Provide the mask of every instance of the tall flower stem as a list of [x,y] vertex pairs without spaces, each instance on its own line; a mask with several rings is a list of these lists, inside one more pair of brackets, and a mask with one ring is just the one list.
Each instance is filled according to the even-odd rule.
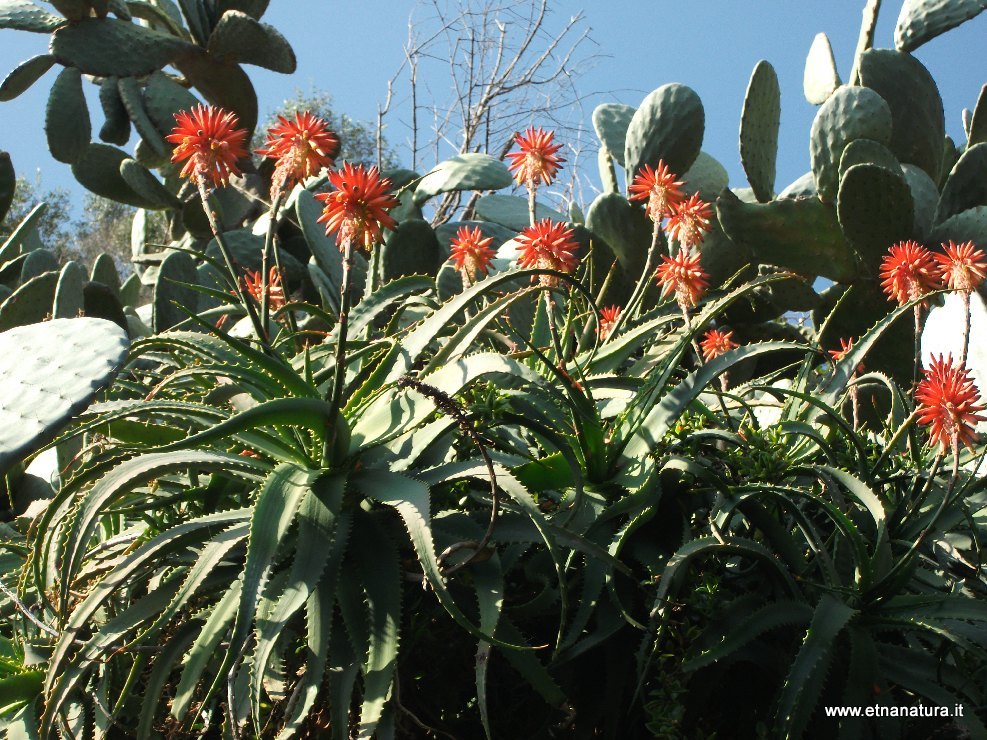
[[244,290],[236,270],[231,252],[222,232],[216,212],[213,207],[212,196],[201,177],[196,177],[196,183],[202,204],[213,235],[216,241],[232,282],[236,296],[246,310],[260,342],[266,350],[271,350],[265,326],[261,321],[251,299]]
[[537,186],[532,177],[527,181],[528,199],[529,226],[534,226],[536,222],[536,198]]
[[261,301],[261,314],[262,322],[265,327],[269,325],[270,312],[269,289],[269,267],[272,256],[279,275],[282,272],[277,247],[275,243],[275,236],[279,221],[278,216],[285,197],[283,185],[277,188],[270,210],[270,220],[265,237],[262,256],[261,278],[262,282]]
[[655,221],[653,225],[652,241],[646,258],[646,262],[640,278],[627,304],[627,315],[635,317],[639,316],[645,292],[655,266],[661,237],[661,221]]
[[337,327],[337,342],[335,354],[335,367],[329,400],[331,408],[331,417],[328,432],[330,438],[335,432],[335,424],[339,414],[345,381],[346,361],[346,352],[345,347],[347,339],[348,315],[350,304],[350,279],[354,261],[353,252],[353,241],[351,237],[344,240],[343,249],[342,279],[340,293],[340,309]]
[[918,304],[913,307],[915,343],[914,356],[913,379],[912,387],[913,391],[917,387],[919,374],[922,365],[921,356],[922,320],[922,311],[921,304]]
[[963,319],[962,347],[960,360],[961,364],[966,364],[969,348],[969,341],[971,326],[971,295],[969,291],[960,291],[963,309]]

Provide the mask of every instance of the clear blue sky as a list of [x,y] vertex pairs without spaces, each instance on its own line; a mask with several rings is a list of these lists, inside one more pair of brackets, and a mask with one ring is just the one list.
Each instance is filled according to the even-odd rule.
[[[808,134],[815,108],[802,97],[804,58],[816,33],[824,30],[831,39],[842,79],[849,75],[864,0],[708,0],[699,3],[676,0],[550,0],[557,21],[583,10],[602,59],[578,82],[587,97],[583,119],[588,126],[593,107],[602,101],[638,104],[647,92],[669,81],[693,86],[704,102],[707,118],[705,150],[721,161],[730,173],[732,187],[747,185],[738,160],[737,137],[743,95],[753,66],[761,57],[770,61],[778,71],[782,92],[782,124],[780,142],[778,190],[808,170]],[[278,28],[294,46],[299,62],[295,76],[283,76],[254,67],[247,67],[257,87],[263,116],[295,89],[324,88],[334,96],[336,109],[359,119],[373,119],[386,91],[386,82],[401,63],[412,0],[273,0],[264,20]],[[918,49],[917,56],[929,68],[940,86],[946,109],[947,132],[957,140],[962,136],[961,109],[974,107],[981,85],[987,82],[987,59],[983,52],[987,26],[986,14]],[[11,152],[18,173],[29,175],[40,169],[45,186],[77,189],[67,166],[54,162],[47,153],[43,132],[44,100],[58,67],[14,102],[0,103],[0,148]],[[46,50],[46,36],[6,30],[0,31],[0,75],[4,75],[20,61]],[[875,45],[892,47],[893,31],[901,0],[885,0]],[[394,116],[387,136],[396,144],[404,142],[406,131]],[[581,163],[595,174],[595,162],[588,158]],[[428,80],[432,86],[448,85],[447,79]]]

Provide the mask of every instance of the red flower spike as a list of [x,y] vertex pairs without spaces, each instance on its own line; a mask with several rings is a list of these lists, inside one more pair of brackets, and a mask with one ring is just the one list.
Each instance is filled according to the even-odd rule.
[[514,173],[517,184],[526,184],[529,188],[542,183],[548,185],[552,182],[565,159],[557,155],[562,145],[553,143],[554,132],[529,127],[524,134],[517,133],[514,140],[520,151],[506,154],[511,161],[509,168]]
[[239,127],[239,121],[236,115],[217,107],[199,105],[188,111],[181,111],[175,114],[176,125],[171,134],[164,138],[175,145],[172,158],[173,163],[186,161],[180,175],[204,186],[207,180],[215,187],[226,185],[231,175],[239,175],[238,161],[249,154],[245,146],[248,135],[247,131]]
[[882,262],[880,273],[882,288],[891,300],[896,300],[899,305],[903,305],[929,292],[937,289],[937,280],[939,273],[936,263],[928,249],[914,241],[904,241],[892,246]]
[[615,327],[622,313],[622,308],[618,306],[614,305],[601,309],[597,331],[601,340],[607,339]]
[[841,349],[835,350],[830,350],[828,351],[834,362],[840,362],[853,347],[855,343],[855,339],[840,338]]
[[645,165],[635,177],[628,189],[630,201],[648,201],[645,208],[649,217],[655,222],[659,222],[667,216],[671,216],[675,207],[686,199],[681,187],[684,183],[676,180],[676,176],[670,171],[663,161],[659,161],[656,170],[649,165]]
[[325,203],[323,214],[317,222],[326,224],[326,235],[336,233],[337,245],[342,251],[346,242],[350,240],[355,248],[368,251],[382,239],[382,229],[394,229],[397,224],[387,211],[397,206],[399,201],[390,193],[391,181],[380,176],[376,167],[366,168],[362,165],[353,166],[345,162],[340,170],[329,172],[328,179],[336,190],[314,196]]
[[689,199],[674,205],[666,227],[666,232],[669,237],[677,240],[682,247],[686,249],[698,247],[703,243],[705,233],[709,232],[711,228],[710,221],[713,215],[710,205],[701,199],[698,194],[694,194]]
[[[834,363],[834,364],[840,362],[855,345],[855,340],[853,339],[840,338],[841,348],[828,351]],[[856,368],[856,372],[863,372],[864,368],[863,363],[859,363]]]
[[326,121],[306,111],[294,113],[294,120],[278,115],[279,122],[269,130],[265,148],[256,150],[257,154],[278,160],[272,180],[272,200],[282,187],[286,191],[305,179],[318,174],[325,168],[331,167],[339,148],[339,139],[329,128]]
[[739,344],[733,341],[733,331],[725,331],[714,329],[710,329],[705,333],[700,345],[705,361],[709,361],[730,351],[739,347]]
[[[518,267],[551,269],[566,273],[572,273],[579,262],[576,253],[578,245],[573,238],[574,232],[563,223],[557,223],[547,218],[523,230],[516,239],[520,245],[520,252],[517,258]],[[559,279],[544,274],[540,279],[542,285],[556,285]]]
[[471,228],[463,225],[458,230],[455,237],[450,244],[450,258],[457,270],[472,280],[478,275],[488,275],[495,252],[491,245],[493,241],[492,237],[484,237],[480,227]]
[[[280,273],[273,265],[268,272],[268,305],[273,312],[279,310],[287,303]],[[263,283],[261,271],[245,270],[244,279],[244,289],[259,305],[262,301],[263,293]]]
[[942,244],[945,253],[933,253],[933,257],[938,264],[944,287],[956,291],[971,292],[979,288],[987,275],[987,259],[982,251],[971,241],[964,242],[959,244],[950,241]]
[[699,254],[693,254],[687,250],[681,249],[674,258],[662,256],[663,264],[657,268],[657,277],[659,284],[663,286],[662,296],[668,296],[674,292],[678,303],[683,310],[695,307],[705,294],[709,286],[708,280],[709,276],[701,266]]
[[945,360],[941,356],[932,359],[931,367],[923,370],[925,377],[918,385],[915,391],[915,399],[918,404],[918,422],[930,427],[930,439],[933,444],[939,444],[945,453],[952,445],[961,443],[970,448],[977,437],[974,426],[978,421],[987,421],[987,417],[982,416],[977,412],[984,411],[984,406],[980,405],[980,393],[963,364],[954,367],[952,356]]

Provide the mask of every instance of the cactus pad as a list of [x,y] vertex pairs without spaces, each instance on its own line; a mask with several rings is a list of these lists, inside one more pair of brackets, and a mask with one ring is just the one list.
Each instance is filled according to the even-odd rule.
[[840,229],[834,209],[814,198],[795,200],[777,200],[767,204],[749,204],[741,202],[731,191],[725,191],[717,200],[717,215],[724,232],[741,247],[749,248],[760,262],[786,268],[801,274],[820,275],[836,281],[848,280],[856,276],[856,260]]
[[868,139],[887,145],[892,139],[892,111],[880,95],[868,88],[856,86],[842,86],[820,107],[813,122],[810,135],[810,159],[820,199],[829,202],[835,198],[839,187],[839,163],[845,148],[850,142],[859,139]]
[[80,71],[69,66],[59,74],[51,88],[46,109],[45,122],[45,130],[49,149],[53,158],[61,162],[73,164],[80,158],[90,141],[91,127],[88,110],[82,87],[82,79]]
[[830,42],[825,33],[818,33],[814,39],[806,60],[803,79],[803,89],[805,97],[809,102],[815,105],[822,105],[841,84]]
[[592,116],[593,125],[598,137],[612,158],[623,167],[627,131],[636,109],[629,105],[607,103],[597,106],[594,110]]
[[[480,198],[476,204],[476,214],[483,219],[516,231],[526,228],[529,224],[528,201],[524,198],[515,196],[492,194]],[[564,222],[568,220],[567,216],[541,203],[537,203],[535,214],[537,220],[548,218],[556,222]]]
[[130,119],[119,92],[117,77],[109,77],[104,79],[100,85],[99,98],[104,115],[104,121],[99,134],[100,139],[105,142],[122,146],[128,142],[130,137]]
[[845,173],[840,184],[837,212],[843,233],[875,277],[881,261],[890,244],[913,237],[914,221],[914,208],[910,189],[903,175],[878,165],[865,163],[852,166]]
[[133,190],[120,173],[121,164],[130,158],[125,152],[115,147],[103,144],[90,144],[84,151],[81,157],[72,166],[72,172],[78,182],[95,194],[114,200],[141,208],[154,208],[155,204],[148,201]]
[[987,204],[987,143],[976,145],[964,152],[952,169],[943,187],[934,219],[938,224],[952,216],[976,206]]
[[592,202],[586,214],[586,227],[609,246],[625,273],[635,277],[642,273],[651,243],[653,227],[651,222],[640,207],[632,205],[622,195],[611,193],[603,193]]
[[689,193],[698,192],[702,199],[709,202],[715,201],[721,191],[729,186],[729,177],[727,171],[719,161],[702,150],[692,166],[681,177],[684,192]]
[[13,201],[14,195],[16,188],[16,173],[11,160],[9,153],[0,151],[0,222],[4,219]]
[[419,206],[436,195],[446,192],[468,190],[494,190],[511,186],[513,179],[506,165],[500,160],[488,154],[476,153],[467,153],[458,155],[437,165],[433,170],[423,177],[414,192],[414,203]]
[[54,65],[55,59],[49,55],[39,55],[25,61],[16,67],[0,84],[0,101],[4,102],[12,100],[27,90]]
[[257,65],[279,73],[290,74],[296,70],[297,62],[295,55],[289,43],[282,34],[272,26],[259,22],[248,14],[237,10],[229,10],[223,14],[213,30],[208,42],[208,52],[219,57],[226,57],[237,62]]
[[774,192],[779,127],[781,110],[780,89],[776,72],[768,61],[760,60],[754,68],[746,93],[742,110],[739,139],[741,162],[753,191],[760,202],[766,202],[772,199]]
[[899,16],[895,30],[895,45],[898,50],[907,52],[915,49],[928,41],[976,16],[987,7],[982,0],[905,0]]
[[926,68],[916,59],[907,53],[886,49],[871,49],[860,57],[860,82],[876,92],[885,100],[891,111],[894,124],[890,147],[900,162],[918,165],[938,182],[942,166],[945,124],[942,100],[935,82]]
[[443,258],[438,240],[431,226],[424,220],[413,219],[400,223],[394,231],[388,233],[380,252],[383,280],[386,283],[403,276],[416,274],[433,276],[437,274]]
[[7,29],[20,30],[41,33],[49,33],[65,22],[65,20],[26,0],[3,0],[0,4],[0,29]]
[[160,265],[154,290],[153,307],[153,327],[156,332],[163,332],[188,319],[188,315],[179,308],[177,304],[182,306],[193,307],[198,303],[199,293],[186,285],[198,282],[195,262],[187,253],[172,250],[165,258]]
[[114,323],[92,318],[62,319],[16,328],[0,334],[0,440],[0,470],[8,470],[27,455],[50,440],[77,414],[88,406],[98,391],[109,383],[125,357],[128,345],[126,334]]
[[19,326],[40,322],[51,315],[59,273],[48,272],[37,276],[22,284],[0,306],[0,332]]
[[841,179],[846,171],[852,166],[860,164],[873,164],[884,168],[894,173],[900,174],[902,170],[901,166],[892,152],[883,144],[867,139],[858,139],[849,143],[844,150],[839,162],[839,175]]
[[699,154],[704,136],[705,116],[703,105],[698,95],[690,88],[680,84],[673,83],[662,86],[647,96],[633,116],[627,130],[624,157],[628,180],[645,164],[655,166],[660,159],[675,173],[680,174],[688,170]]
[[60,27],[52,36],[50,44],[50,53],[63,65],[76,67],[87,75],[123,77],[145,75],[160,69],[173,61],[184,52],[194,51],[195,47],[173,36],[120,20],[110,19],[87,19]]

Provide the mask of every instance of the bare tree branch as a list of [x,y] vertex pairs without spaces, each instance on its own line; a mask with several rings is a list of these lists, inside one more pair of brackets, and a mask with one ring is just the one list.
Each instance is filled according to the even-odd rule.
[[[419,168],[421,151],[432,151],[436,162],[456,154],[486,150],[506,140],[504,151],[492,152],[502,158],[510,148],[515,132],[533,124],[551,128],[575,146],[586,129],[576,79],[599,56],[588,47],[593,43],[582,12],[556,23],[547,0],[420,0],[409,21],[409,38],[404,65],[411,103],[410,145],[413,169]],[[448,193],[437,206],[431,221],[437,224],[453,218],[464,201],[458,193]],[[431,110],[432,124],[428,142],[423,141],[419,110]],[[465,210],[472,211],[476,197],[468,197]],[[559,191],[571,195],[575,192],[571,185]]]

